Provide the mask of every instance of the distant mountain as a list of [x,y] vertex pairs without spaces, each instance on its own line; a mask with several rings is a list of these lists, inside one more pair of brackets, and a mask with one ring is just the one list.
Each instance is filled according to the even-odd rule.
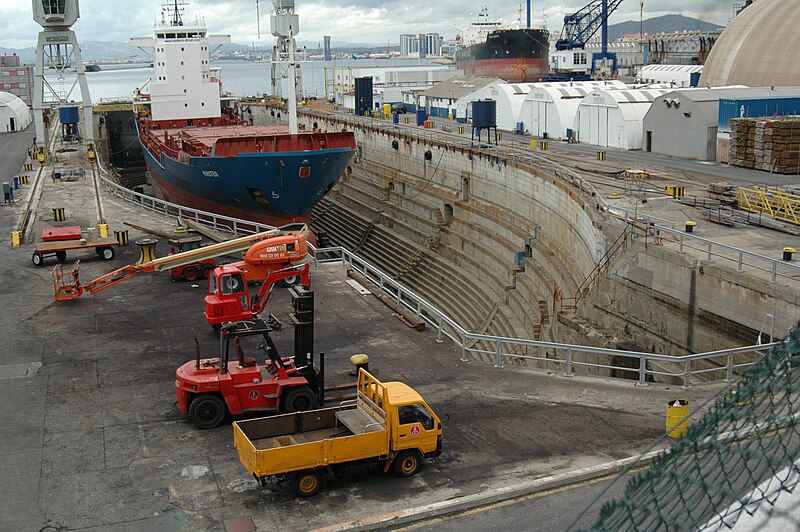
[[[684,31],[718,31],[723,29],[724,27],[697,19],[678,15],[665,15],[644,20],[641,26],[645,34],[666,33]],[[608,36],[609,40],[617,39],[623,35],[628,34],[638,34],[640,31],[640,21],[628,21],[620,23],[608,25]]]

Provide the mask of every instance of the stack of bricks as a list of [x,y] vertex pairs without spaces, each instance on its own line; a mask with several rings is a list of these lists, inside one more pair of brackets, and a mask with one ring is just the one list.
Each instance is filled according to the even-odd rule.
[[800,174],[800,116],[786,116],[770,118],[741,118],[731,120],[730,165],[745,167],[782,174]]

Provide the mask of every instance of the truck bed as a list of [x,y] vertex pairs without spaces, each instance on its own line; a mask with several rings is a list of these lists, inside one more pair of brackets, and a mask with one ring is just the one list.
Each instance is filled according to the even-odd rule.
[[335,407],[236,422],[234,424],[234,444],[239,454],[240,460],[250,474],[260,477],[326,466],[334,464],[386,455],[389,447],[389,435],[386,428],[363,410],[354,405],[346,407]]
[[82,242],[81,240],[62,240],[36,243],[36,248],[38,252],[45,253],[49,253],[57,251],[64,251],[84,248],[115,247],[119,246],[119,242],[115,238],[109,237],[95,238],[86,239]]

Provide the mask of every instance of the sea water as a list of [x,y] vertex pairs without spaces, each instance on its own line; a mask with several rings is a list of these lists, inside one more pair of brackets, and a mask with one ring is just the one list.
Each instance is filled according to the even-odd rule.
[[[153,76],[153,68],[129,68],[114,70],[107,66],[105,70],[87,73],[86,78],[93,103],[123,99],[128,100],[137,88],[146,91],[146,82]],[[211,65],[221,68],[223,90],[238,98],[253,96],[261,97],[271,92],[270,81],[271,63],[247,61],[216,61]],[[338,68],[401,67],[432,64],[429,60],[369,59],[358,60],[322,61],[310,61],[300,63],[304,96],[325,97],[325,69]],[[75,81],[75,75],[67,74],[61,79],[50,75],[46,76],[48,83],[65,100],[77,100],[80,96],[80,91]]]

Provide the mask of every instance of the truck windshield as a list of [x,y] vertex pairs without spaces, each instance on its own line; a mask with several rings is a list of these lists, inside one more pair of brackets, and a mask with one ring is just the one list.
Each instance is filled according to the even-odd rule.
[[425,430],[432,430],[434,427],[433,417],[423,404],[414,404],[410,405],[402,406],[398,407],[399,423],[402,425],[407,424],[420,423]]

